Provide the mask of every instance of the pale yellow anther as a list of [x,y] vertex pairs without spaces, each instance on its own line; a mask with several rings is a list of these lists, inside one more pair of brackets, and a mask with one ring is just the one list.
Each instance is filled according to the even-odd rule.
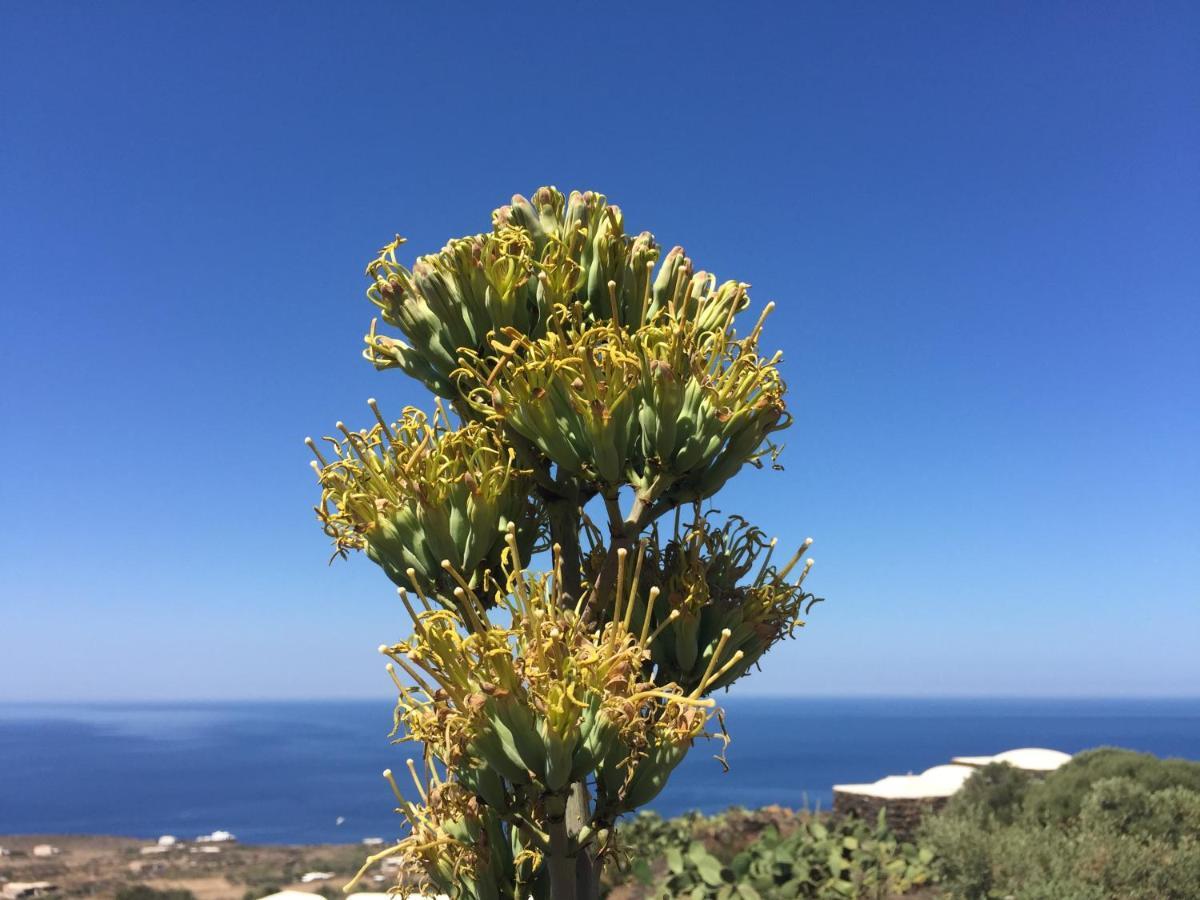
[[399,789],[392,771],[389,767],[382,772],[383,776],[388,783],[394,795],[401,806],[406,806],[406,801]]
[[652,586],[648,593],[648,600],[639,639],[639,645],[645,650],[647,646],[649,632],[656,601],[661,592],[658,586]]
[[[612,617],[613,635],[615,641],[619,625],[624,624],[622,599],[624,595],[624,586],[625,564],[628,553],[627,548],[621,547],[616,550],[617,562],[617,573],[614,591],[614,600]],[[628,604],[632,607],[632,596]]]
[[720,656],[732,635],[732,631],[728,628],[724,628],[721,632],[717,643],[712,652],[704,673],[693,692],[691,696],[696,697],[703,693],[712,678]]
[[315,456],[319,462],[321,467],[327,467],[328,463],[320,452],[316,443],[312,437],[305,437],[304,442]]
[[428,797],[419,777],[417,771],[415,763],[411,757],[406,760],[406,765],[410,773],[411,777],[418,792],[421,797],[423,803],[428,804]]
[[681,612],[677,609],[673,609],[665,620],[658,625],[646,639],[642,644],[647,645],[652,644],[662,632],[664,630],[673,623],[681,616]]
[[745,654],[742,650],[737,650],[731,657],[722,667],[712,674],[709,680],[709,684],[715,683],[739,662],[743,659]]
[[808,558],[805,562],[803,569],[797,580],[796,585],[797,588],[801,586],[812,568],[814,564],[814,560],[812,558]]

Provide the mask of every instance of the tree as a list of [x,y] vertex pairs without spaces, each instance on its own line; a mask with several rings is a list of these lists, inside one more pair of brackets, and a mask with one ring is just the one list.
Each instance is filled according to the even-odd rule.
[[379,369],[400,369],[438,397],[431,415],[409,407],[392,423],[371,399],[374,426],[325,438],[325,452],[309,438],[323,495],[316,512],[339,555],[361,549],[393,580],[412,621],[412,636],[381,648],[398,691],[394,737],[420,745],[420,762],[408,761],[414,788],[404,794],[389,770],[386,774],[409,829],[404,839],[366,862],[397,856],[406,880],[465,898],[596,898],[601,867],[618,852],[617,818],[652,801],[696,739],[725,733],[711,694],[743,676],[773,643],[792,634],[815,599],[801,587],[811,559],[789,580],[810,540],[782,566],[772,564],[775,542],[740,517],[725,519],[701,508],[743,465],[776,461],[772,435],[790,424],[776,355],[760,356],[759,339],[770,305],[742,337],[735,328],[750,303],[746,285],[697,271],[679,246],[662,255],[651,233],[626,236],[621,211],[596,192],[564,194],[548,186],[494,211],[492,232],[461,238],[406,268],[397,261],[398,237],[368,266],[370,300],[406,340],[384,335],[372,321],[363,355]]

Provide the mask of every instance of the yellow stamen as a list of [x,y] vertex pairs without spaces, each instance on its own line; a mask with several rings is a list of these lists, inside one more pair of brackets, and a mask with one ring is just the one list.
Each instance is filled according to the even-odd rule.
[[692,695],[693,696],[699,696],[705,686],[708,682],[716,665],[718,659],[732,634],[730,628],[725,628],[721,631],[719,639],[711,655],[705,671]]

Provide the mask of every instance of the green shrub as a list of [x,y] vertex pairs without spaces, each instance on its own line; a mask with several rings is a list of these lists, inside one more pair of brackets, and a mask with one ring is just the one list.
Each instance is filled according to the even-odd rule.
[[[785,830],[771,820],[779,816],[732,811],[709,819],[693,816],[666,822],[656,817],[638,816],[626,827],[623,845],[637,851],[626,870],[644,890],[640,896],[724,900],[780,900],[798,898],[817,900],[888,897],[903,893],[930,880],[932,852],[899,842],[887,827],[882,815],[875,827],[854,818],[826,823],[804,813],[780,822]],[[761,832],[749,839],[749,830],[761,824]]]
[[1144,829],[1150,834],[1177,845],[1189,837],[1193,840],[1200,840],[1200,793],[1181,787],[1170,787],[1153,793],[1150,797],[1148,818]]
[[948,803],[947,812],[951,817],[978,819],[992,817],[1002,824],[1010,824],[1020,816],[1033,779],[1029,774],[1006,763],[992,763],[974,773]]
[[996,881],[995,862],[996,852],[994,834],[986,819],[968,813],[964,815],[943,814],[927,818],[922,826],[920,836],[922,843],[933,850],[935,869],[942,883],[952,886],[953,896],[972,899],[989,897]]
[[1174,860],[1172,847],[1111,831],[1090,831],[1052,826],[995,825],[970,820],[936,817],[923,829],[923,838],[935,852],[936,869],[948,896],[957,900],[1136,900],[1182,900],[1196,897],[1190,874]]
[[1145,826],[1149,818],[1151,793],[1141,784],[1129,777],[1120,776],[1101,780],[1094,783],[1082,802],[1079,817],[1079,825],[1083,830],[1121,834]]
[[1181,759],[1160,759],[1152,755],[1114,748],[1101,748],[1081,753],[1030,789],[1026,801],[1026,811],[1038,822],[1045,824],[1061,823],[1080,815],[1083,800],[1097,781],[1123,776],[1151,791],[1157,791],[1172,787],[1180,787],[1200,793],[1200,763]]
[[[964,787],[964,796],[924,823],[920,837],[935,854],[935,869],[949,896],[958,900],[1009,898],[1016,900],[1196,900],[1200,895],[1200,793],[1177,782],[1188,782],[1200,766],[1177,760],[1162,761],[1131,752],[1107,750],[1084,754],[1080,763],[1027,787],[1021,812],[1017,813],[1015,794],[1003,789],[995,779],[973,777]],[[1068,788],[1079,791],[1078,796],[1068,796]]]

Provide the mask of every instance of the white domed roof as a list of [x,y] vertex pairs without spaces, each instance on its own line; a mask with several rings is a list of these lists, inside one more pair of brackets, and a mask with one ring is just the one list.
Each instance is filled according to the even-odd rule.
[[993,756],[955,757],[954,762],[965,766],[982,767],[992,763],[1006,763],[1021,770],[1045,772],[1053,771],[1071,759],[1070,755],[1056,750],[1041,748],[1020,748],[1002,752]]
[[926,770],[919,776],[929,784],[944,784],[955,789],[959,787],[973,774],[973,770],[967,766],[952,764],[942,764]]
[[955,793],[970,776],[973,770],[969,767],[951,764],[935,766],[918,775],[887,776],[872,783],[843,785],[834,785],[834,791],[890,799],[914,799],[947,797]]
[[997,761],[1005,762],[1018,768],[1030,770],[1051,771],[1071,760],[1071,755],[1056,750],[1040,748],[1022,748],[1003,752],[997,755]]

